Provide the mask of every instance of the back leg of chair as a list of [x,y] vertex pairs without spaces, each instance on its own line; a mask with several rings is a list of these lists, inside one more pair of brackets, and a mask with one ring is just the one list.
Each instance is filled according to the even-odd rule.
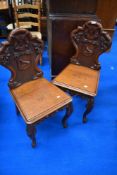
[[62,123],[64,128],[67,128],[67,123],[66,122],[68,118],[69,118],[73,111],[73,106],[71,101],[66,107],[66,113],[63,119],[62,118]]
[[36,139],[35,135],[36,133],[36,129],[34,125],[35,124],[27,124],[27,129],[26,127],[27,135],[31,138],[32,142],[32,146],[33,148],[36,147]]
[[87,113],[88,115],[91,111],[94,105],[94,97],[90,97],[92,96],[88,97],[88,101],[86,107],[86,109],[83,115],[83,123],[86,123],[87,119]]

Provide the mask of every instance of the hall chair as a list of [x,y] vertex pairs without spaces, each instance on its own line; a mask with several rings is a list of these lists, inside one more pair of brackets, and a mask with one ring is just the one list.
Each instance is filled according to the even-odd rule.
[[36,130],[35,125],[43,119],[44,119],[60,109],[65,108],[66,110],[65,116],[63,117],[62,122],[63,126],[65,127],[67,126],[66,121],[72,112],[72,100],[70,96],[68,95],[63,91],[45,79],[42,72],[37,66],[38,61],[37,54],[41,54],[43,49],[43,42],[36,37],[32,36],[30,32],[28,30],[24,29],[14,29],[10,34],[8,40],[0,46],[0,64],[11,71],[11,77],[8,84],[10,91],[11,94],[16,105],[17,113],[19,113],[20,112],[27,126],[27,132],[28,136],[32,139],[32,146],[35,147],[36,145],[36,141],[35,134]]
[[83,122],[85,123],[87,120],[87,114],[90,113],[93,107],[94,103],[94,98],[97,94],[98,84],[99,83],[100,69],[101,67],[98,61],[98,57],[104,52],[108,50],[111,46],[111,39],[109,35],[104,31],[100,23],[93,21],[87,21],[83,26],[83,27],[78,26],[76,29],[71,32],[71,39],[74,47],[76,51],[75,55],[70,59],[70,64],[54,79],[52,80],[53,84],[58,86],[65,90],[68,90],[72,95],[76,94],[79,95],[84,98],[87,99],[87,103],[85,112],[83,114]]
[[[40,28],[42,27],[40,27],[41,13],[40,15],[41,9],[41,2],[40,0],[36,0],[36,3],[35,4],[31,4],[32,1],[21,1],[13,0],[13,6],[15,18],[16,23],[15,24],[15,28],[24,28],[30,30],[30,31],[33,36],[37,36],[40,39],[42,39],[42,36]],[[11,24],[10,23],[7,27],[8,30],[13,30],[13,25]],[[40,65],[42,65],[42,56],[40,56],[39,59]]]

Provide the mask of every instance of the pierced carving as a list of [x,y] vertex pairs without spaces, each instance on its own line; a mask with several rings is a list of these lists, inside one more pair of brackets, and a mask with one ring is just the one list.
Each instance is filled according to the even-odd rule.
[[10,56],[11,55],[5,55],[7,56],[2,55],[4,56],[1,56],[1,64],[5,65],[9,65],[9,64],[10,60],[9,62]]
[[107,50],[111,47],[111,39],[109,35],[105,32],[103,30],[101,24],[95,21],[88,21],[82,26],[84,27],[79,27],[76,29],[72,31],[71,36],[73,44],[74,45],[76,50],[76,54],[71,58],[71,62],[75,64],[77,64],[89,67],[93,69],[99,70],[100,68],[100,64],[98,63],[98,59],[99,55],[106,51]]
[[10,34],[7,42],[1,44],[0,47],[0,64],[9,69],[11,72],[12,73],[11,78],[9,82],[9,86],[10,88],[14,88],[21,85],[22,84],[27,81],[34,80],[32,79],[36,79],[41,76],[42,76],[42,71],[37,67],[38,61],[38,56],[42,54],[43,48],[43,41],[38,39],[37,37],[33,37],[29,31],[25,29],[14,29]]

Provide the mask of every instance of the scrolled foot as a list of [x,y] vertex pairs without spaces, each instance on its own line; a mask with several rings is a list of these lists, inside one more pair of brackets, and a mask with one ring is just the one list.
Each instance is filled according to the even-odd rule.
[[83,123],[86,123],[87,121],[87,120],[86,116],[83,116]]
[[67,128],[67,124],[65,120],[63,118],[62,121],[63,128]]
[[36,139],[34,140],[32,140],[32,147],[35,148],[37,144],[36,143]]

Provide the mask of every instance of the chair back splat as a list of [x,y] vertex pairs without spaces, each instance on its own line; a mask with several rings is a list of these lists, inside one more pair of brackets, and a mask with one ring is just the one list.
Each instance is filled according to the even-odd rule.
[[79,27],[78,25],[78,28],[72,31],[71,36],[72,42],[76,50],[76,51],[75,55],[71,58],[71,63],[78,64],[84,66],[86,66],[93,69],[98,70],[100,69],[100,65],[98,61],[98,59],[99,55],[108,50],[111,46],[111,39],[109,35],[104,31],[100,23],[99,23],[95,21],[89,21],[84,24],[83,27]]
[[14,88],[19,86],[25,82],[35,79],[40,78],[38,77],[42,76],[42,72],[37,66],[39,57],[36,55],[40,55],[42,54],[43,46],[43,41],[39,39],[36,37],[32,37],[32,36],[29,31],[28,31],[25,29],[16,29],[12,31],[9,37],[7,42],[3,43],[1,48],[0,51],[0,64],[7,68],[11,71],[12,75],[8,84],[10,88]]

